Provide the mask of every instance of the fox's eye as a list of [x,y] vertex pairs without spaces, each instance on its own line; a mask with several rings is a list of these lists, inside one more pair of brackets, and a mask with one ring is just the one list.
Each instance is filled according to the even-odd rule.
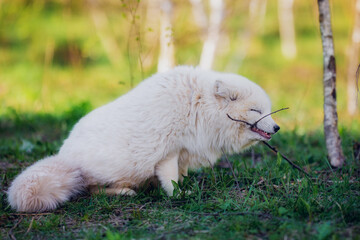
[[230,100],[233,101],[237,100],[237,96],[232,96],[231,95]]
[[256,112],[260,114],[261,114],[263,113],[259,110],[255,109],[250,109],[250,111],[252,111]]

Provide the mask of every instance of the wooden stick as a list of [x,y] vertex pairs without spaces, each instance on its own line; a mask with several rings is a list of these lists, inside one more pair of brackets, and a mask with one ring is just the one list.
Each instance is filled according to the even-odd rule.
[[272,112],[268,114],[267,114],[259,119],[254,123],[251,125],[256,126],[257,124],[257,123],[266,117],[278,112],[289,109],[289,107],[285,107],[287,108],[282,108],[278,110]]
[[[283,159],[284,159],[294,168],[295,168],[306,175],[306,176],[311,177],[311,175],[306,172],[300,167],[298,166],[290,160],[285,156],[283,154],[279,153]],[[266,142],[262,141],[262,143],[268,147],[276,154],[278,154],[278,153],[277,149],[273,147]]]

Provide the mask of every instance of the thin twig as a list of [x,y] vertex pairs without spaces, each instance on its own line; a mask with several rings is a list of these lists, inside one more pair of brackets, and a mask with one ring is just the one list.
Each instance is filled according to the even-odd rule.
[[[127,10],[128,10],[131,16],[131,23],[130,27],[128,40],[127,45],[127,55],[129,67],[130,75],[130,87],[133,88],[134,84],[133,64],[132,63],[131,58],[131,54],[130,45],[132,41],[131,37],[133,37],[131,35],[135,27],[135,31],[139,29],[136,28],[136,14],[139,4],[140,0],[139,2],[138,0],[134,8],[130,4],[129,6]],[[141,73],[143,78],[143,66],[142,62],[141,55],[139,57],[140,61]],[[138,45],[140,41],[140,36],[138,36]],[[141,49],[139,49],[139,54],[141,54]],[[140,34],[140,31],[138,31],[138,34]]]
[[27,230],[25,234],[25,235],[29,233],[32,227],[34,220],[34,215],[31,219],[31,221]]
[[254,126],[256,126],[257,123],[266,117],[278,112],[289,109],[289,107],[285,107],[287,108],[282,108],[278,110],[277,110],[265,115],[256,121],[253,125]]
[[232,120],[237,122],[241,122],[246,124],[250,126],[251,127],[256,127],[258,122],[265,118],[266,117],[278,112],[289,109],[287,106],[286,108],[282,108],[278,110],[277,110],[265,115],[253,123],[250,123],[246,121],[239,119],[232,118],[229,114],[227,114],[228,118]]
[[357,83],[359,83],[360,69],[360,65],[359,63],[356,73],[356,89],[358,93],[359,91],[359,84]]
[[14,231],[21,222],[22,222],[23,218],[22,216],[21,218],[19,218],[15,225],[9,230],[8,235],[11,239],[15,239],[16,240],[16,239],[13,233],[13,229]]
[[50,212],[46,212],[44,213],[10,213],[10,215],[23,216],[38,216],[47,215],[54,214]]
[[311,177],[311,175],[306,172],[300,167],[298,166],[290,160],[285,156],[279,152],[278,151],[278,150],[270,145],[266,142],[262,141],[262,143],[268,147],[276,154],[278,154],[279,153],[283,159],[284,159],[294,168],[295,168],[306,175],[306,176]]
[[246,124],[250,126],[254,125],[243,120],[237,119],[232,118],[229,114],[227,114],[228,118],[232,120],[237,122],[241,122]]
[[221,149],[225,157],[225,158],[229,165],[234,178],[236,183],[237,188],[240,189],[240,188],[237,177],[236,176],[231,163],[228,158],[224,150],[222,149]]

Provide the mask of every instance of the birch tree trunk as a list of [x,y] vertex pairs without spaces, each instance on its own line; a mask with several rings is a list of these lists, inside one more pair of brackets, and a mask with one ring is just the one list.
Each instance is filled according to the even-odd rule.
[[223,0],[210,0],[210,15],[208,27],[208,32],[207,37],[204,43],[199,66],[203,69],[211,69],[212,67],[215,55],[216,49],[217,44],[220,36],[220,32],[221,24],[223,16],[223,9],[224,7]]
[[338,118],[337,114],[336,91],[336,66],[334,54],[333,37],[331,25],[330,8],[328,0],[318,0],[320,29],[322,41],[324,69],[323,77],[324,97],[324,130],[326,143],[330,164],[334,167],[341,167],[344,162],[344,157],[341,146],[341,141],[337,127]]
[[174,67],[174,46],[173,41],[172,26],[171,22],[172,12],[173,8],[171,0],[164,0],[160,2],[160,8],[161,12],[160,17],[160,53],[158,61],[158,72],[164,72]]
[[356,4],[355,17],[354,26],[352,34],[352,42],[349,49],[348,54],[348,59],[347,82],[347,110],[350,115],[355,115],[357,111],[357,96],[356,77],[356,73],[359,62],[360,44],[360,0],[356,0]]
[[278,9],[279,23],[279,27],[281,46],[281,50],[284,57],[288,59],[292,59],[296,57],[297,50],[296,46],[295,37],[295,32],[293,12],[293,4],[294,0],[278,0]]
[[204,7],[202,0],[189,0],[192,6],[192,10],[195,22],[201,30],[202,32],[207,28],[208,24],[208,22]]

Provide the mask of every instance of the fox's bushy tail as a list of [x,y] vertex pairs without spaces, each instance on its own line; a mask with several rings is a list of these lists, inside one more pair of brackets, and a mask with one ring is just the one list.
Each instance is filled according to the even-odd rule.
[[27,212],[40,212],[55,209],[60,204],[70,199],[70,197],[78,193],[84,189],[84,181],[82,177],[81,171],[77,168],[72,167],[62,162],[58,155],[55,155],[41,160],[29,167],[14,179],[8,191],[8,200],[12,208],[18,211]]

